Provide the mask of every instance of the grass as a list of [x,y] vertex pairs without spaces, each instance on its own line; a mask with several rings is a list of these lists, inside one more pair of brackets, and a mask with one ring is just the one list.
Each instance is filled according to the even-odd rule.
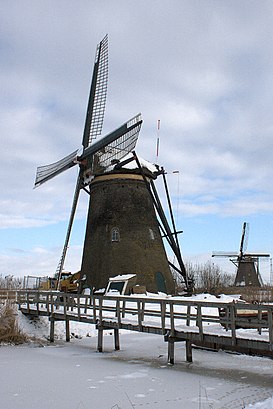
[[18,324],[17,315],[17,306],[13,303],[11,301],[7,300],[4,304],[0,306],[0,344],[11,344],[16,345],[24,343],[29,341],[29,337],[21,331]]

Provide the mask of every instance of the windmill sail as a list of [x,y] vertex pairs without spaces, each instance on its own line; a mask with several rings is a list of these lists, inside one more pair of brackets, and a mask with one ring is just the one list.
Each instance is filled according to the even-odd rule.
[[49,180],[68,169],[72,167],[76,164],[77,155],[79,150],[75,150],[75,151],[68,155],[64,158],[58,161],[48,165],[41,166],[37,168],[36,177],[34,187],[37,187]]
[[118,161],[122,159],[135,148],[139,134],[142,122],[142,119],[140,113],[114,131],[99,141],[95,143],[85,150],[83,154],[78,160],[82,160],[91,156],[92,158],[92,173],[101,173],[109,166],[110,166],[113,160]]
[[102,128],[103,124],[106,101],[108,76],[108,36],[106,35],[97,47],[94,67],[90,91],[88,104],[85,124],[82,144],[84,148],[91,145],[92,141],[101,135]]
[[[103,124],[107,93],[108,71],[108,36],[106,35],[97,47],[95,60],[91,84],[88,103],[85,123],[82,144],[84,149],[91,145],[92,141],[101,135],[102,128]],[[57,267],[56,273],[58,276],[58,288],[60,282],[61,274],[64,264],[74,219],[80,192],[82,186],[81,177],[81,169],[79,173],[75,189],[71,211],[67,231],[61,258]]]
[[108,73],[108,37],[106,35],[97,47],[93,72],[82,141],[82,150],[76,150],[61,160],[52,164],[38,167],[35,182],[35,187],[40,185],[58,175],[76,164],[80,165],[79,173],[75,189],[71,212],[68,225],[67,232],[60,261],[56,270],[59,280],[62,272],[71,232],[80,191],[83,188],[91,182],[92,175],[104,172],[112,163],[112,161],[118,161],[122,159],[135,148],[142,122],[141,115],[137,115],[103,138],[93,141],[101,135],[103,123],[106,100]]
[[[103,123],[106,100],[108,73],[108,36],[106,35],[97,47],[93,72],[90,91],[83,137],[82,144],[84,148],[90,146],[91,142],[101,134]],[[75,165],[78,152],[78,149],[64,158],[52,164],[38,167],[34,187],[37,187],[66,170]]]
[[80,191],[80,178],[78,175],[78,177],[75,189],[73,200],[68,226],[64,244],[63,249],[59,263],[57,267],[56,272],[58,280],[58,288],[59,286],[60,276],[63,269],[66,255],[70,238],[72,228],[78,200]]

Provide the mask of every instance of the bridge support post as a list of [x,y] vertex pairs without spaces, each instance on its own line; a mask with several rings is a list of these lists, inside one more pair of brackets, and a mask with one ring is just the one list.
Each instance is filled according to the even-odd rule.
[[186,358],[187,362],[193,362],[192,355],[192,345],[190,340],[186,340]]
[[54,327],[55,321],[53,317],[50,317],[50,342],[52,342],[53,344],[54,340]]
[[66,342],[69,342],[70,340],[70,323],[69,319],[66,319],[65,325],[66,333]]
[[172,365],[174,365],[174,341],[169,339],[168,342],[168,363]]
[[98,327],[98,348],[97,346],[98,352],[103,352],[103,329],[102,327]]
[[114,330],[114,338],[115,350],[120,350],[119,332],[119,330],[120,329],[116,328]]

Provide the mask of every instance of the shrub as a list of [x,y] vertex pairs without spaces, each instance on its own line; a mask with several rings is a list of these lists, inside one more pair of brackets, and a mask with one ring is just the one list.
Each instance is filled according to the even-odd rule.
[[19,329],[17,318],[17,308],[15,304],[7,300],[0,308],[0,344],[5,344],[9,343],[14,344],[20,344],[28,341],[28,337]]

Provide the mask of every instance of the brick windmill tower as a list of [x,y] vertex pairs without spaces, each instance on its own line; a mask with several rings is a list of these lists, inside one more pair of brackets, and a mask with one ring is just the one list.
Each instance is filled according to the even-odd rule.
[[[137,115],[117,129],[106,136],[95,141],[101,134],[105,108],[108,74],[108,41],[106,36],[99,44],[97,48],[82,142],[82,153],[76,150],[61,160],[50,165],[38,167],[34,186],[38,186],[73,166],[79,165],[79,173],[75,190],[73,203],[63,250],[57,272],[59,276],[62,272],[79,196],[81,190],[85,191],[90,197],[81,267],[81,277],[85,282],[87,286],[95,290],[105,287],[110,277],[123,274],[136,274],[136,284],[144,285],[148,291],[154,292],[161,291],[174,294],[175,290],[174,281],[166,254],[162,239],[162,234],[167,238],[178,259],[182,276],[187,286],[186,273],[180,252],[176,235],[169,227],[154,186],[153,182],[161,171],[149,165],[140,163],[135,153],[128,158],[124,159],[135,148],[142,123],[141,114]],[[163,221],[160,228],[155,209]]]

